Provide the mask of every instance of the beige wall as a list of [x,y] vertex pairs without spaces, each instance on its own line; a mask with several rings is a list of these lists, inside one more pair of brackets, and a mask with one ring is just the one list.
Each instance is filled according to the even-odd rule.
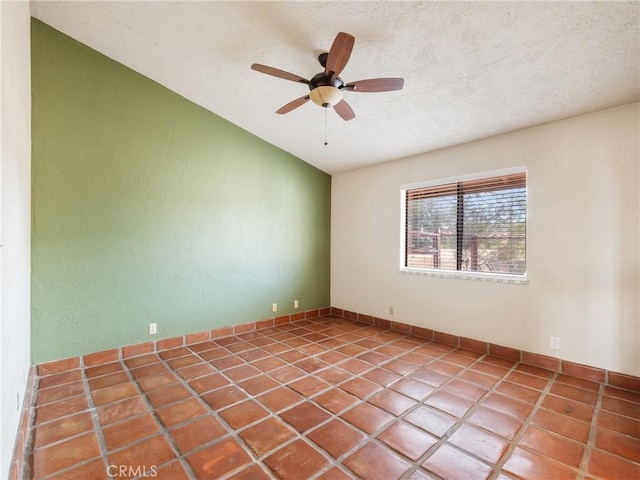
[[0,115],[0,353],[0,478],[7,478],[22,405],[30,362],[30,265],[30,167],[31,163],[30,64],[30,14],[28,2],[4,2],[0,3]]
[[[640,283],[639,250],[639,107],[637,103],[540,126],[484,140],[333,176],[332,189],[331,299],[333,306],[380,317],[633,375],[640,375],[639,352]],[[528,286],[400,274],[400,189],[405,184],[524,165],[528,171]],[[561,337],[561,350],[550,349],[550,336]],[[395,315],[388,314],[392,305]]]

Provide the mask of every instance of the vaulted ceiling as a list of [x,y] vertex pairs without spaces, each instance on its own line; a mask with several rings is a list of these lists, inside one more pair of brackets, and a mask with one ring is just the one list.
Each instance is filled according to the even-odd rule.
[[[539,124],[640,100],[640,3],[636,2],[265,2],[240,1],[220,2],[93,2],[45,1],[32,3],[33,16],[286,151],[331,174],[430,151]],[[350,32],[356,39],[351,58],[341,75],[345,82],[377,77],[404,77],[404,90],[384,93],[345,92],[345,97],[355,112],[356,118],[345,123],[336,113],[309,102],[284,116],[274,113],[278,108],[309,91],[306,85],[268,76],[249,69],[252,63],[262,63],[308,78],[323,70],[316,57],[329,49],[338,31]]]

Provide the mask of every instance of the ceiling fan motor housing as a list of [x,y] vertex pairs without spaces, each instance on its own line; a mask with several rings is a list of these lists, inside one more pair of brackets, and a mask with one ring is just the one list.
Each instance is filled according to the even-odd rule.
[[317,74],[310,80],[309,85],[310,90],[314,89],[321,86],[331,86],[340,89],[344,88],[344,81],[338,76],[328,76],[323,71]]

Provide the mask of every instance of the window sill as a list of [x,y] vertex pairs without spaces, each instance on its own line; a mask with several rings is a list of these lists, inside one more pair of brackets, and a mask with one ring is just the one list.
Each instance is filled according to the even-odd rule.
[[401,267],[399,273],[404,274],[444,278],[450,278],[466,280],[483,281],[512,284],[526,285],[529,283],[526,275],[519,275],[497,274],[480,272],[462,271],[455,271],[428,269],[424,269]]

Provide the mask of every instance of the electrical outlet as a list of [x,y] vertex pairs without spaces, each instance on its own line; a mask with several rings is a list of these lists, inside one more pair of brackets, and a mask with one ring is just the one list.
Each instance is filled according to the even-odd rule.
[[298,300],[294,300],[294,305],[293,305],[295,309],[299,308],[299,302]]
[[553,349],[560,349],[560,337],[552,336],[550,338],[550,347]]
[[389,308],[389,313],[390,315],[394,315],[394,308],[395,307],[391,306]]
[[272,312],[277,312],[278,308],[278,307],[277,303],[273,303],[272,306]]
[[151,335],[153,335],[157,333],[157,324],[155,323],[150,323],[148,329],[148,333]]

